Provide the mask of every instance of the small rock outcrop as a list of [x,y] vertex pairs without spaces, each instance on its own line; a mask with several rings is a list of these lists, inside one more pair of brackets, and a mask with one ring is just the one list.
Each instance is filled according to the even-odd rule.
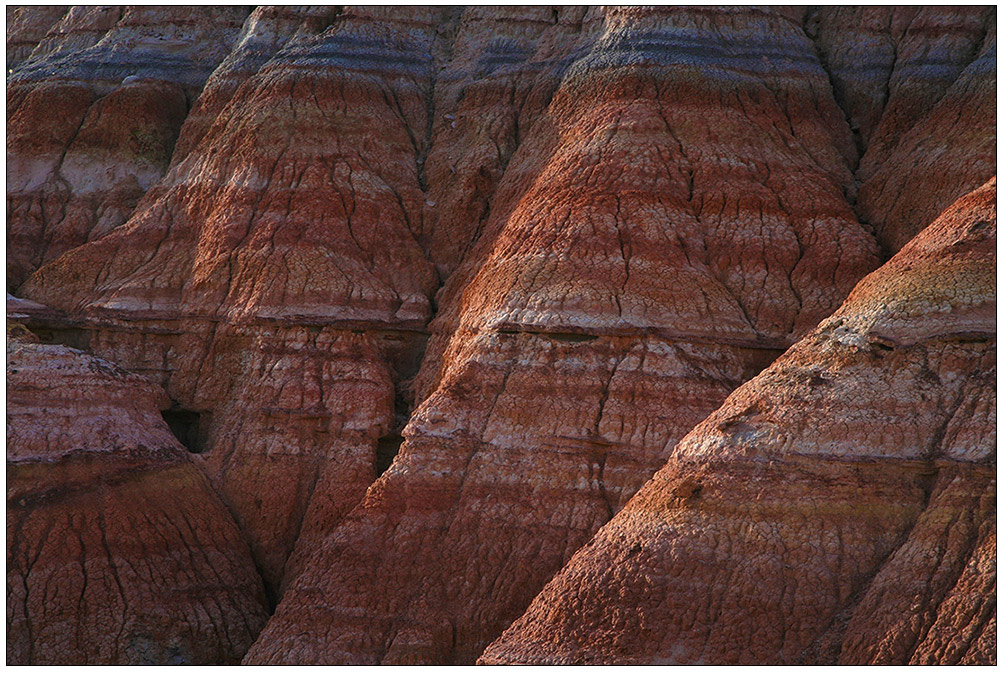
[[109,363],[64,346],[32,342],[30,332],[12,340],[9,327],[7,355],[7,665],[107,665],[236,663],[264,624],[268,613],[261,581],[240,531],[193,459],[171,433],[160,412],[170,402],[158,387]]

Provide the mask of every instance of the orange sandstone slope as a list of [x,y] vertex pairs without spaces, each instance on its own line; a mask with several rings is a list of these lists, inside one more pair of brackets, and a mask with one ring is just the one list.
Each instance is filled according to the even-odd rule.
[[264,592],[248,548],[228,512],[190,456],[169,431],[158,410],[170,403],[160,388],[109,363],[66,347],[7,339],[7,664],[25,665],[237,663],[268,616]]
[[996,544],[995,313],[996,179],[956,202],[884,266],[861,281],[840,309],[680,441],[668,463],[586,547],[551,581],[526,612],[481,657],[483,663],[931,664],[994,663],[996,642],[995,569]]
[[[977,132],[952,141],[949,150],[965,171],[921,170],[917,160],[966,100],[985,101],[995,87],[993,9],[875,9],[862,21],[851,10],[751,9],[258,7],[252,10],[128,10],[8,11],[8,43],[18,50],[8,82],[9,105],[8,223],[10,289],[53,310],[21,302],[29,324],[43,336],[72,343],[164,387],[187,443],[246,538],[277,614],[246,660],[250,662],[472,662],[526,607],[548,580],[666,462],[678,441],[732,392],[839,307],[855,283],[880,264],[887,212],[900,212],[863,197],[873,171],[902,172],[888,157],[905,157],[925,204],[906,223],[918,232],[971,180],[986,181],[996,169],[984,161],[988,106],[972,107]],[[157,165],[139,170],[123,138],[136,122],[159,133]],[[112,106],[142,84],[150,110],[165,114],[179,86],[186,99],[169,118],[151,124],[130,105]],[[88,137],[113,139],[107,149],[77,144],[67,110],[102,120]],[[147,175],[127,200],[116,197],[120,176]],[[119,71],[145,63],[137,81]],[[172,68],[169,54],[199,67]]]

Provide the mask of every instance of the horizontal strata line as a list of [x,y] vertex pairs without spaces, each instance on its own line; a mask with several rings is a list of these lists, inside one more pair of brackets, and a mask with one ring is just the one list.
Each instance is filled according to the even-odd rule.
[[710,458],[705,458],[699,455],[687,455],[670,458],[670,462],[688,465],[734,467],[760,465],[817,470],[820,464],[839,464],[891,466],[912,470],[924,474],[933,474],[942,469],[954,467],[996,474],[996,462],[989,462],[941,457],[929,459],[905,459],[892,456],[854,456],[827,454],[789,453],[782,456],[729,456]]
[[914,341],[906,341],[898,340],[876,333],[863,333],[862,335],[869,345],[890,350],[902,349],[906,350],[916,346],[924,346],[932,342],[945,341],[979,342],[995,340],[997,335],[996,331],[973,330],[961,330],[925,335]]
[[[224,318],[194,315],[124,315],[99,319],[92,319],[62,315],[50,311],[45,315],[33,315],[19,311],[18,318],[28,328],[59,330],[97,330],[126,331],[167,336],[187,334],[191,330],[142,323],[156,322],[161,323],[203,322],[211,324],[223,324],[235,327],[324,327],[347,332],[362,332],[393,333],[429,336],[431,332],[426,325],[383,323],[369,321],[270,319],[244,320],[233,321]],[[492,328],[478,330],[477,334],[495,334],[503,336],[526,334],[567,341],[590,341],[601,337],[618,338],[633,338],[654,337],[668,341],[727,346],[781,352],[790,347],[797,340],[764,339],[745,339],[691,334],[671,331],[653,326],[603,330],[589,330],[573,327],[562,327],[554,329],[528,329],[519,325],[503,324]]]
[[[28,510],[42,506],[49,506],[71,499],[103,491],[111,486],[139,482],[156,474],[160,474],[175,470],[198,469],[193,464],[172,456],[173,460],[151,460],[139,470],[135,464],[129,464],[126,457],[119,454],[111,454],[106,456],[88,455],[86,459],[103,458],[111,462],[123,461],[127,463],[100,477],[83,482],[75,482],[53,486],[41,485],[33,489],[18,493],[14,491],[8,494],[8,508]],[[71,464],[79,457],[74,455],[52,461],[40,460],[20,460],[11,466],[16,472],[19,468],[28,469],[36,465]]]
[[[140,313],[118,313],[97,318],[74,316],[52,309],[37,312],[22,309],[8,314],[8,318],[23,322],[28,328],[96,330],[100,329],[134,331],[168,336],[186,334],[191,330],[142,323],[171,323],[200,322],[238,327],[317,327],[349,332],[363,332],[367,331],[421,335],[427,336],[432,333],[424,322],[398,323],[341,319],[327,320],[306,317],[241,319],[233,320],[221,317],[196,314]],[[666,340],[700,344],[721,345],[762,350],[783,351],[809,335],[788,339],[762,337],[751,339],[680,332],[656,326],[636,326],[599,330],[570,326],[550,328],[542,326],[529,327],[511,323],[501,323],[488,328],[477,329],[477,334],[495,334],[506,336],[526,334],[559,340],[586,342],[602,337],[654,337]],[[900,343],[887,338],[874,337],[873,341],[883,344],[890,349],[905,349],[938,341],[987,341],[996,339],[996,332],[974,330],[949,332],[930,335],[912,343]]]
[[528,328],[510,323],[502,323],[491,328],[479,330],[478,334],[493,333],[504,335],[527,334],[568,341],[604,337],[655,337],[668,341],[731,346],[754,349],[781,351],[785,350],[795,343],[797,339],[788,340],[763,338],[755,339],[745,339],[723,336],[712,336],[678,332],[655,326],[632,327],[619,329],[593,330],[569,326],[552,329],[541,327]]
[[173,335],[187,334],[191,330],[142,324],[151,322],[166,323],[199,322],[230,325],[236,327],[329,327],[344,331],[366,331],[397,332],[429,335],[429,331],[423,323],[397,323],[357,320],[325,320],[313,318],[266,318],[235,320],[220,317],[195,314],[119,314],[97,318],[87,318],[48,311],[43,314],[31,314],[22,310],[17,312],[17,319],[30,328],[35,327],[47,329],[76,329],[89,330],[102,329],[135,331],[152,334]]

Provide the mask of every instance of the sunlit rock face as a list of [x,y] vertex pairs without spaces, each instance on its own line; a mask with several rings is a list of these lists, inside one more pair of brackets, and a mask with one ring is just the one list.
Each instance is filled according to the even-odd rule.
[[[680,440],[787,349],[812,337],[859,283],[953,203],[994,175],[995,12],[992,8],[858,8],[290,7],[242,8],[11,8],[8,25],[8,315],[47,342],[67,344],[143,378],[167,406],[169,424],[208,480],[249,549],[273,617],[256,642],[234,645],[249,663],[474,663],[552,579],[677,451]],[[943,320],[982,320],[947,310],[911,321],[917,339],[940,333]],[[894,349],[902,318],[892,311],[883,337]],[[837,402],[865,407],[874,400],[849,396]]]
[[[246,660],[250,663],[386,663],[471,662],[582,544],[663,464],[677,441],[738,385],[838,306],[855,281],[878,264],[877,247],[844,198],[852,183],[853,140],[799,19],[760,11],[588,11],[560,60],[538,61],[537,88],[550,87],[499,183],[481,234],[444,286],[416,389],[421,402],[404,431],[405,442],[394,465],[315,553]],[[712,29],[727,26],[726,46],[711,44]],[[457,43],[481,24],[460,21]],[[773,63],[764,64],[762,36],[768,34]],[[457,127],[474,123],[466,114],[456,113]],[[561,16],[546,31],[566,31]]]
[[742,387],[682,441],[664,467],[545,588],[522,617],[480,658],[483,663],[870,664],[989,664],[995,661],[996,450],[995,315],[996,179],[959,200],[885,265],[861,281],[841,308],[760,375]]

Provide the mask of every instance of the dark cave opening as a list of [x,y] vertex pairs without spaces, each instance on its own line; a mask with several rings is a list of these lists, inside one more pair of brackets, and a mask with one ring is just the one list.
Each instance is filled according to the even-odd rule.
[[403,442],[403,438],[398,434],[390,434],[382,437],[378,439],[374,466],[377,479],[389,468],[397,454]]
[[162,416],[172,433],[189,452],[196,454],[201,454],[204,448],[199,438],[199,427],[200,415],[196,412],[183,409],[172,408],[172,409],[162,411]]

